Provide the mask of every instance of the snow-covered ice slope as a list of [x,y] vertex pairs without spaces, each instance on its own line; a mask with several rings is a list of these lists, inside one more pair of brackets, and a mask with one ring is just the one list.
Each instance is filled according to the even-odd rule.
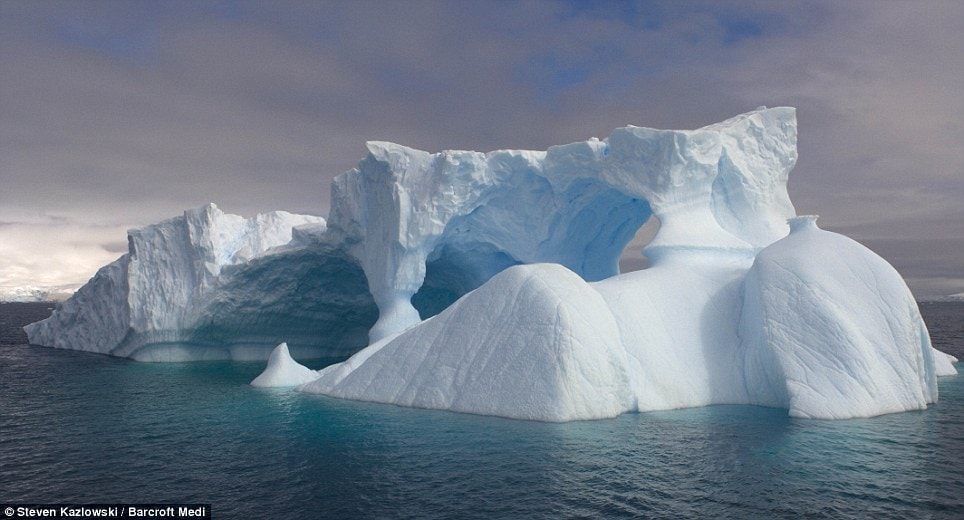
[[323,369],[319,379],[302,389],[339,397],[527,419],[562,420],[612,417],[632,408],[625,354],[618,341],[617,324],[599,294],[577,275],[557,264],[536,264],[509,268],[440,314],[380,345],[373,346],[360,365],[348,362]]
[[746,386],[759,394],[759,403],[788,408],[793,416],[823,418],[849,418],[922,408],[937,399],[935,356],[944,356],[934,350],[914,298],[898,273],[883,259],[848,237],[818,229],[813,215],[793,218],[791,235],[763,250],[757,257],[744,285],[744,302],[740,332],[743,342]]

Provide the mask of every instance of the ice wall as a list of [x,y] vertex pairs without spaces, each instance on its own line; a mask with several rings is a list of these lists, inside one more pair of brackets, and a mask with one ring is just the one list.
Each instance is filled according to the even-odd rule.
[[[321,313],[300,313],[295,306],[308,300],[307,311],[314,311],[321,307],[330,314],[340,311],[370,317],[374,306],[364,290],[364,277],[357,265],[322,248],[305,247],[268,254],[273,249],[291,242],[293,226],[314,226],[302,235],[324,232],[324,219],[281,212],[268,213],[248,219],[223,213],[214,204],[184,212],[182,216],[128,232],[129,252],[101,270],[70,299],[60,304],[49,319],[25,327],[30,343],[54,347],[81,350],[154,361],[179,361],[201,359],[265,359],[273,346],[290,337],[293,350],[301,355],[347,356],[364,343],[356,330],[351,345],[327,345]],[[338,308],[325,299],[323,286],[331,281],[326,270],[343,274],[338,280],[360,295]],[[278,300],[284,300],[283,309],[276,309]]]

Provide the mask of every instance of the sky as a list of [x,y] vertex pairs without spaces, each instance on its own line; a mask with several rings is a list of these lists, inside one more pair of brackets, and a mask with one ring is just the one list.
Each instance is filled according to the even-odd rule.
[[[819,214],[821,227],[846,234],[881,254],[897,268],[918,298],[964,291],[964,2],[859,1],[639,1],[338,1],[0,0],[0,289],[80,285],[126,250],[126,230],[163,220],[212,201],[227,212],[249,216],[272,209],[326,216],[331,179],[361,161],[367,140],[391,141],[433,152],[449,149],[536,149],[609,135],[614,128],[628,125],[680,129],[698,128],[763,105],[797,107],[800,158],[790,177],[789,192],[799,214]],[[624,254],[625,266],[637,265],[643,232]]]

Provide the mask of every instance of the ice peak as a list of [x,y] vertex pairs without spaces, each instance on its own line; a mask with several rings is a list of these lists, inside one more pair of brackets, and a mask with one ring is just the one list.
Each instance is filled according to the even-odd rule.
[[255,387],[284,387],[297,386],[317,379],[318,373],[300,364],[291,357],[287,343],[283,342],[276,347],[269,356],[266,369],[249,384]]

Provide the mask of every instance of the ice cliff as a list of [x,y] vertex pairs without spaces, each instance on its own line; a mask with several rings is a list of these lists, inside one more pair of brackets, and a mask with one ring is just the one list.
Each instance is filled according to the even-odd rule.
[[128,253],[103,268],[70,299],[58,305],[51,318],[25,327],[32,344],[102,353],[148,361],[183,361],[217,359],[266,359],[281,337],[286,339],[299,357],[343,356],[356,352],[374,318],[374,307],[364,287],[363,276],[354,263],[312,240],[314,236],[325,231],[325,219],[282,212],[267,213],[248,219],[224,213],[212,204],[128,233]]
[[[954,373],[953,359],[933,349],[917,307],[900,276],[882,258],[847,238],[818,229],[812,219],[796,217],[785,186],[796,159],[796,120],[793,108],[760,109],[693,131],[619,127],[610,136],[537,151],[449,151],[433,154],[389,143],[372,142],[358,167],[334,179],[328,221],[287,215],[268,233],[259,223],[221,214],[211,207],[131,233],[130,253],[106,267],[48,320],[27,327],[31,342],[153,360],[224,358],[263,360],[278,343],[258,386],[300,386],[300,391],[410,406],[550,421],[612,417],[621,413],[729,403],[783,407],[800,417],[843,418],[922,408],[937,399],[936,376]],[[619,275],[618,259],[638,228],[654,215],[660,230],[645,250],[651,268]],[[292,358],[355,354],[316,373],[296,364]]]

